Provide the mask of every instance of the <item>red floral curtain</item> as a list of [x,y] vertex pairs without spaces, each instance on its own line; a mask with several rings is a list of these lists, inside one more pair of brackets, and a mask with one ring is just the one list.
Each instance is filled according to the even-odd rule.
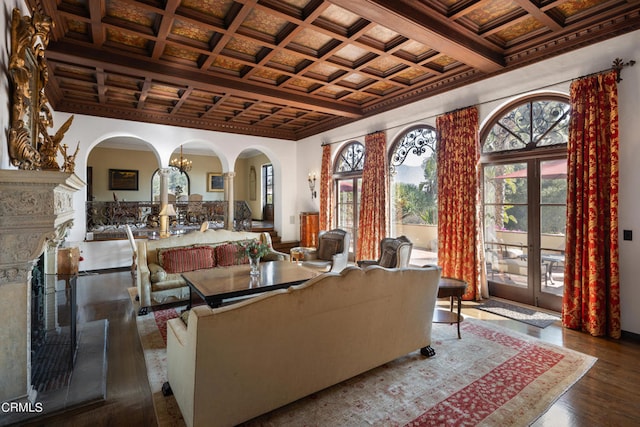
[[571,116],[568,149],[568,186],[564,292],[562,320],[564,326],[585,331],[595,336],[607,335],[614,338],[621,336],[618,251],[618,177],[619,173],[618,156],[618,108],[616,72],[612,71],[576,80],[571,85]]
[[319,224],[319,230],[328,230],[332,228],[333,218],[332,193],[332,179],[331,156],[331,146],[327,144],[323,146],[320,180],[320,201]]
[[356,260],[377,259],[379,250],[380,241],[386,236],[387,222],[387,191],[388,171],[386,157],[386,136],[384,132],[376,132],[365,136],[365,155],[362,178],[361,201],[359,215],[358,235]]
[[479,141],[479,123],[477,107],[470,107],[437,117],[436,124],[439,140],[437,145],[438,177],[438,262],[442,269],[442,276],[466,280],[468,287],[462,299],[469,300],[479,299],[483,260],[479,217],[479,172],[478,165],[480,156]]

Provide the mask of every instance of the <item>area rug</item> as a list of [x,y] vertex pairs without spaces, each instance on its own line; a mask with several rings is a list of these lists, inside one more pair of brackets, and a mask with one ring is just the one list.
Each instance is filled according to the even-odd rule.
[[[244,426],[362,426],[528,426],[547,410],[562,394],[585,374],[595,362],[595,358],[523,335],[484,321],[466,317],[461,326],[463,339],[457,339],[455,328],[445,324],[434,324],[432,338],[436,357],[424,358],[417,351],[346,381],[247,422]],[[166,320],[181,313],[178,308],[153,312],[138,318],[138,327],[144,351],[159,426],[180,426],[185,425],[174,397],[162,397],[161,387],[166,378],[166,349],[161,329],[166,327]]]
[[174,397],[165,397],[162,393],[162,384],[167,381],[166,344],[166,323],[169,319],[178,317],[184,307],[152,311],[146,315],[137,317],[137,327],[144,353],[145,362],[158,426],[165,426],[178,427],[185,426],[180,410]]
[[529,308],[520,306],[497,300],[491,299],[484,303],[473,307],[488,312],[489,312],[518,321],[541,328],[545,328],[550,325],[561,319],[557,316]]

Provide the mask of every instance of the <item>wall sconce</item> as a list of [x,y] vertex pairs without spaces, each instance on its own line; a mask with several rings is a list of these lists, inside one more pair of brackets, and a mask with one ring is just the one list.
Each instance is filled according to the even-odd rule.
[[314,173],[313,176],[309,172],[308,179],[308,183],[311,194],[312,199],[316,198],[317,196],[317,194],[315,190],[316,179],[316,175]]

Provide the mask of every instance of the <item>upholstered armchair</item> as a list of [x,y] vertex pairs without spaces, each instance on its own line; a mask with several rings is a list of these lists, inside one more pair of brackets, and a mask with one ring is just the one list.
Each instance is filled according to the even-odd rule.
[[380,256],[378,260],[361,260],[357,262],[359,267],[365,267],[371,265],[377,265],[388,268],[404,268],[408,267],[413,245],[406,236],[401,236],[396,238],[385,238],[381,240],[380,247]]
[[277,251],[273,249],[273,244],[271,236],[268,232],[262,232],[259,239],[260,243],[266,244],[270,249],[266,255],[261,258],[264,261],[270,261],[289,260],[291,255],[281,252]]
[[318,246],[317,250],[306,254],[304,259],[301,265],[323,271],[340,272],[347,266],[348,260],[350,241],[350,233],[340,229],[335,229],[327,231],[320,231],[318,235]]

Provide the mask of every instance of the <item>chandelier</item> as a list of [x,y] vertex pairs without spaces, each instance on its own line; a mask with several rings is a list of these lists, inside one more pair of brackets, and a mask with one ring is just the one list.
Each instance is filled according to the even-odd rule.
[[192,168],[192,161],[187,159],[188,158],[183,157],[183,149],[181,144],[180,149],[180,158],[173,158],[170,162],[170,166],[176,169],[182,173],[190,171]]

